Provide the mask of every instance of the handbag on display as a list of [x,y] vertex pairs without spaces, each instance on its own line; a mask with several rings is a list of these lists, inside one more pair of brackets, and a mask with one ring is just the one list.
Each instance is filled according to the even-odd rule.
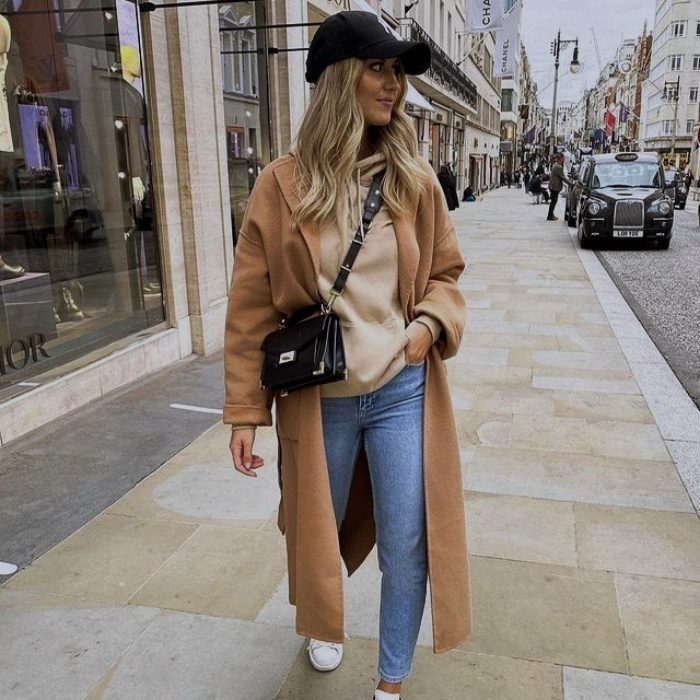
[[347,371],[340,318],[331,310],[335,299],[341,295],[357,255],[365,240],[375,214],[381,206],[381,182],[384,175],[383,171],[374,176],[364,205],[362,218],[331,289],[329,301],[316,304],[294,312],[280,322],[278,329],[268,334],[264,339],[260,347],[264,354],[260,380],[261,388],[269,388],[284,394],[310,386],[340,381],[347,378]]

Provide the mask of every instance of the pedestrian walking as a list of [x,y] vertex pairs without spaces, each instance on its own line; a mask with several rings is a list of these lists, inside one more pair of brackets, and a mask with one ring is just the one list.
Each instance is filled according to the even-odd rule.
[[448,165],[444,164],[440,169],[438,173],[438,179],[442,188],[446,201],[449,210],[454,210],[459,207],[459,199],[457,191],[455,178]]
[[549,206],[547,218],[548,221],[556,221],[559,219],[555,215],[555,208],[564,183],[570,186],[571,182],[566,176],[563,169],[564,157],[563,153],[557,153],[553,158],[548,185],[550,196]]
[[[430,48],[424,43],[395,39],[371,12],[343,11],[330,16],[316,31],[306,59],[306,80],[316,85],[298,133],[294,150],[265,168],[255,183],[239,234],[226,322],[224,422],[232,426],[231,449],[235,469],[251,478],[264,463],[253,451],[257,426],[271,425],[273,406],[279,446],[280,526],[287,540],[290,601],[296,606],[296,632],[310,638],[308,654],[311,665],[321,672],[335,670],[343,658],[344,620],[341,556],[352,575],[376,544],[382,577],[380,597],[377,700],[396,700],[411,669],[429,577],[431,586],[434,652],[446,651],[462,643],[471,631],[463,500],[458,443],[443,361],[457,352],[464,326],[464,300],[456,281],[465,267],[438,180],[429,164],[418,157],[414,129],[404,110],[408,74],[423,74],[430,66]],[[345,380],[283,394],[259,388],[263,338],[294,311],[334,299],[333,312],[340,316],[348,372]],[[354,231],[363,243],[341,296],[331,296],[331,288]],[[370,183],[383,170],[382,201],[369,231],[359,224]]]

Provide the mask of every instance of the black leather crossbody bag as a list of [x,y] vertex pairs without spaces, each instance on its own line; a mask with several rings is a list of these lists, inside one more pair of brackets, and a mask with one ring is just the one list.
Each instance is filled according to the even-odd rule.
[[260,382],[262,388],[270,388],[283,394],[310,386],[339,381],[347,379],[347,371],[340,319],[332,310],[333,303],[342,293],[351,269],[369,231],[375,214],[381,206],[381,182],[384,175],[383,171],[374,176],[364,205],[362,218],[331,289],[329,301],[313,305],[297,311],[282,320],[278,328],[265,337],[260,348],[264,353]]

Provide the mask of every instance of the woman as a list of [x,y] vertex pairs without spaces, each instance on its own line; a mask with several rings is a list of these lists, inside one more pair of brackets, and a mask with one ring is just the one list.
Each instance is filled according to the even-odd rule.
[[[316,85],[293,152],[270,164],[258,178],[239,233],[226,326],[225,350],[226,398],[223,421],[232,425],[231,449],[236,470],[251,477],[264,461],[252,452],[256,426],[272,424],[271,407],[275,403],[281,493],[279,524],[287,540],[290,600],[296,607],[296,632],[310,638],[309,659],[316,670],[333,671],[342,659],[344,641],[342,559],[351,575],[377,543],[382,579],[377,700],[396,700],[411,666],[430,576],[435,651],[445,651],[461,643],[469,634],[470,620],[463,499],[458,446],[443,361],[457,352],[464,324],[464,301],[456,282],[464,266],[439,184],[429,164],[417,158],[415,135],[404,109],[408,73],[420,74],[430,67],[430,49],[424,44],[396,40],[370,12],[340,12],[325,20],[314,37],[308,53],[306,79]],[[262,340],[287,314],[327,299],[345,251],[358,225],[367,188],[375,172],[386,170],[382,185],[383,200],[341,296],[332,308],[341,317],[349,379],[282,395],[259,389]]]

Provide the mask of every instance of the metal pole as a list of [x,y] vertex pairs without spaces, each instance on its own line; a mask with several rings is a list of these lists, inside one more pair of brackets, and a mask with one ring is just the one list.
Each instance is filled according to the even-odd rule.
[[680,76],[676,82],[675,95],[674,94],[675,99],[674,112],[672,132],[671,153],[670,154],[671,159],[675,162],[676,132],[677,134],[677,117],[679,100],[680,80]]
[[560,43],[560,31],[558,31],[554,49],[555,61],[555,68],[553,88],[552,122],[551,137],[551,143],[550,156],[553,156],[556,151],[557,125],[557,120],[556,116],[557,104],[558,72],[559,67]]
[[[272,125],[272,113],[270,97],[269,62],[269,49],[267,29],[267,2],[261,2],[255,9],[255,14],[257,29],[255,30],[257,47],[263,49],[258,55],[257,59],[258,77],[259,110],[260,122],[261,157],[263,166],[274,160]],[[260,20],[259,25],[256,20]]]

